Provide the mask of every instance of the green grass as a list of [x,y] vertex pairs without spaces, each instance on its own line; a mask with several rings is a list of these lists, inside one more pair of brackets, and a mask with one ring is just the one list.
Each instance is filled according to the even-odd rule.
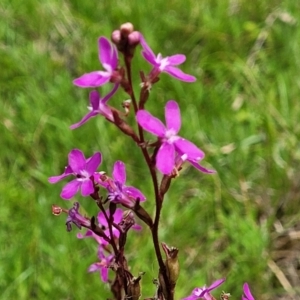
[[[115,160],[120,159],[128,163],[128,182],[139,187],[147,196],[146,208],[152,212],[154,207],[152,189],[140,151],[125,136],[121,136],[115,127],[100,118],[94,119],[75,131],[68,130],[70,125],[80,120],[86,112],[89,91],[72,86],[72,80],[85,72],[99,69],[96,39],[101,35],[108,35],[122,23],[130,21],[142,32],[154,51],[167,55],[183,52],[188,58],[182,70],[197,77],[197,82],[192,84],[180,82],[164,74],[151,92],[148,108],[155,115],[163,117],[163,106],[167,100],[174,99],[180,103],[183,121],[181,134],[201,147],[207,154],[203,165],[216,169],[218,174],[211,176],[201,174],[189,167],[174,181],[165,200],[160,233],[161,240],[180,249],[181,274],[178,282],[176,299],[186,296],[196,287],[223,277],[228,279],[221,289],[231,293],[234,299],[241,299],[243,281],[247,281],[257,299],[273,299],[288,294],[289,286],[282,281],[284,277],[299,297],[300,281],[297,266],[299,258],[299,239],[280,244],[286,233],[299,229],[300,127],[299,123],[300,61],[300,32],[299,28],[300,2],[292,0],[280,1],[212,1],[137,1],[71,1],[3,0],[0,5],[0,130],[1,134],[0,163],[1,224],[0,281],[1,299],[105,299],[110,296],[109,289],[101,283],[97,274],[87,274],[86,269],[96,258],[96,246],[92,240],[77,240],[76,231],[66,232],[63,217],[55,218],[51,213],[51,205],[55,203],[67,208],[71,203],[60,200],[59,194],[63,184],[49,185],[47,177],[61,173],[67,161],[67,154],[73,148],[81,148],[87,156],[98,150],[103,153],[104,161],[101,169],[110,171]],[[132,233],[128,242],[129,261],[134,274],[145,270],[143,281],[143,297],[152,297],[154,288],[151,280],[157,276],[157,267],[149,237],[149,231],[145,228],[141,234]],[[77,196],[88,214],[95,215],[97,211],[92,201],[84,200]],[[149,66],[140,58],[138,49],[134,70],[149,70]],[[111,103],[117,105],[128,96],[120,90]],[[279,269],[270,268],[270,261],[275,262]],[[261,40],[261,47],[254,46]]]

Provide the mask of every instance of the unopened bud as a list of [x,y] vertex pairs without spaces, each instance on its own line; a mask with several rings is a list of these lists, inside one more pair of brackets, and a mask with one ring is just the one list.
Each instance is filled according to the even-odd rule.
[[121,35],[125,37],[129,36],[128,35],[134,31],[134,27],[132,23],[128,22],[123,24],[120,27]]
[[136,31],[134,31],[128,35],[128,39],[129,45],[134,46],[138,45],[140,42],[140,32]]
[[120,30],[116,30],[112,32],[111,37],[112,42],[117,45],[121,40],[121,34]]
[[123,107],[125,111],[125,115],[127,116],[130,110],[131,100],[132,99],[128,99],[128,100],[123,101],[122,106]]

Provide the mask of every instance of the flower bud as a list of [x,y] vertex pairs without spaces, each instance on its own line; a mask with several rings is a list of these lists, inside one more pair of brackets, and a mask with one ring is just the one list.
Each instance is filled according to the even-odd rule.
[[128,35],[134,31],[134,27],[132,23],[128,22],[123,24],[120,27],[121,35],[125,37],[129,36]]
[[112,32],[111,37],[112,42],[117,45],[120,43],[121,39],[121,34],[120,30],[116,30]]
[[134,31],[128,35],[128,41],[129,45],[134,46],[138,45],[140,42],[140,32],[136,31]]

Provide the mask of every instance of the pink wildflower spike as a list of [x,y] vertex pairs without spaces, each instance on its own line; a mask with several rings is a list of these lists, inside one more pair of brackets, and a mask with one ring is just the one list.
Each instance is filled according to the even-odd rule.
[[105,84],[111,80],[118,65],[118,55],[116,47],[112,44],[111,44],[109,40],[104,37],[100,37],[98,41],[99,55],[99,59],[105,71],[95,71],[87,73],[76,79],[73,82],[74,85],[84,88],[93,88],[101,86]]
[[251,293],[248,283],[244,283],[243,288],[244,295],[242,296],[242,300],[255,300]]
[[99,93],[95,90],[91,92],[89,97],[90,99],[90,106],[87,108],[91,111],[83,117],[81,121],[77,123],[70,126],[71,130],[79,127],[85,123],[91,118],[96,116],[97,115],[101,115],[103,116],[110,121],[113,122],[114,120],[113,114],[110,108],[107,104],[108,100],[112,97],[118,88],[119,84],[115,84],[115,85],[111,92],[108,94],[103,98],[101,98]]
[[71,199],[81,188],[81,193],[84,197],[88,196],[94,192],[93,178],[92,177],[100,164],[101,164],[102,157],[100,152],[95,153],[91,158],[85,159],[85,155],[81,151],[77,149],[73,149],[68,156],[68,161],[69,163],[62,175],[50,177],[48,180],[51,183],[55,183],[61,180],[67,176],[72,175],[76,177],[76,178],[64,186],[60,195],[63,199],[67,200]]
[[183,72],[175,66],[182,64],[186,59],[185,55],[181,54],[177,54],[172,56],[162,57],[161,53],[156,56],[152,50],[146,42],[142,34],[140,34],[140,42],[143,49],[142,54],[146,61],[148,61],[153,67],[152,72],[151,70],[150,76],[153,80],[157,76],[162,72],[166,72],[173,77],[179,80],[187,82],[193,82],[197,80],[194,76],[187,74]]
[[204,159],[204,152],[191,142],[177,135],[181,125],[180,109],[176,101],[171,100],[166,103],[165,112],[166,126],[158,119],[145,110],[139,110],[136,115],[137,123],[145,130],[157,136],[162,143],[158,151],[156,158],[156,166],[159,171],[168,176],[176,165],[176,153],[181,156],[186,155],[185,160],[189,160],[196,163],[198,161]]
[[220,279],[216,281],[213,284],[208,287],[205,286],[200,288],[195,288],[190,296],[187,297],[180,300],[196,300],[201,299],[208,300],[212,300],[214,299],[210,292],[220,286],[226,280],[224,279]]

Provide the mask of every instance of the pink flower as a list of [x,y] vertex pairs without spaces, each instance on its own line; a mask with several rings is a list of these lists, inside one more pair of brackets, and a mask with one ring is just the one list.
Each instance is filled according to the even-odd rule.
[[70,126],[71,130],[79,127],[85,123],[91,118],[96,116],[97,115],[102,115],[107,119],[111,121],[115,121],[114,120],[113,114],[110,108],[107,104],[108,100],[111,98],[118,88],[118,84],[117,83],[109,94],[108,94],[103,98],[101,98],[99,93],[95,90],[91,92],[89,97],[90,99],[90,103],[91,105],[87,108],[91,111],[83,117],[81,121],[77,123]]
[[142,34],[140,36],[140,42],[143,49],[142,54],[146,61],[148,61],[153,67],[153,68],[150,74],[150,77],[154,78],[159,75],[162,71],[167,73],[173,77],[182,81],[191,82],[197,81],[194,76],[187,74],[183,72],[175,66],[182,64],[186,59],[185,55],[181,54],[172,55],[172,56],[163,57],[160,53],[156,56],[146,42]]
[[127,207],[134,207],[136,200],[145,201],[146,197],[137,188],[130,186],[125,186],[126,180],[126,173],[125,164],[121,161],[116,161],[114,165],[113,170],[112,178],[106,177],[104,181],[100,174],[99,178],[96,177],[97,182],[105,188],[107,189],[108,193],[108,199],[113,202],[123,204]]
[[101,279],[103,282],[107,282],[108,280],[108,269],[114,259],[114,255],[111,254],[107,256],[104,255],[103,249],[99,248],[98,250],[98,254],[99,262],[97,262],[89,266],[88,272],[94,272],[99,271],[100,273]]
[[115,46],[109,42],[109,40],[104,37],[100,37],[98,41],[99,53],[99,59],[105,71],[95,71],[85,74],[78,78],[73,81],[73,84],[83,88],[93,88],[101,86],[105,84],[110,81],[114,76],[114,72],[118,65],[118,55],[117,50]]
[[56,176],[51,177],[47,180],[51,183],[55,183],[70,175],[76,176],[76,178],[64,186],[60,195],[63,199],[67,200],[71,199],[81,188],[81,193],[84,197],[88,196],[94,192],[93,176],[98,167],[101,163],[101,153],[99,152],[96,153],[91,157],[86,160],[84,155],[81,151],[77,149],[73,149],[68,156],[68,165],[65,170],[63,174]]
[[[157,136],[161,143],[161,144],[156,157],[156,166],[158,170],[164,174],[169,175],[172,171],[176,164],[176,153],[181,156],[183,161],[188,160],[195,167],[196,162],[203,159],[205,155],[204,152],[191,142],[177,135],[178,132],[181,126],[181,119],[179,106],[173,99],[167,102],[165,109],[166,126],[158,119],[145,110],[139,110],[136,115],[137,123],[145,130]],[[201,172],[211,173],[210,170],[206,170],[205,168],[201,168]]]

